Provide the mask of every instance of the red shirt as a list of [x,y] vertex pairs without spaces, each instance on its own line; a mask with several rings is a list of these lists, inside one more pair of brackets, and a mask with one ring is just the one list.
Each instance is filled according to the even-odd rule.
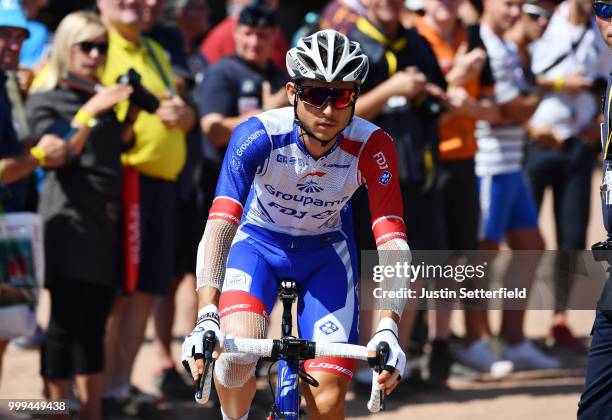
[[[233,35],[237,22],[235,17],[229,16],[213,28],[200,45],[200,51],[207,60],[209,64],[214,64],[225,56],[231,55],[235,54],[235,44]],[[274,44],[274,48],[271,59],[278,68],[286,69],[286,53],[289,49],[289,45],[280,28],[277,28]]]

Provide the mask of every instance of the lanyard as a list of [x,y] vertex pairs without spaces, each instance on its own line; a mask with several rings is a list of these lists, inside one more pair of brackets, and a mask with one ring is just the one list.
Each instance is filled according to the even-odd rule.
[[608,151],[610,144],[612,140],[612,130],[610,126],[610,107],[612,104],[612,94],[610,86],[609,85],[607,92],[607,107],[606,124],[608,131],[605,147],[604,154],[604,160],[608,160]]
[[356,22],[357,29],[386,47],[385,56],[387,63],[389,76],[391,76],[397,72],[397,58],[396,53],[404,49],[407,43],[407,37],[403,36],[395,40],[391,40],[382,33],[364,17],[362,17]]

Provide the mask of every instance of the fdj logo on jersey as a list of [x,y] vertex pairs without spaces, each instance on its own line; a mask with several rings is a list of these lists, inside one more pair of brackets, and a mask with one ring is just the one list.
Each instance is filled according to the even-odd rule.
[[323,188],[319,186],[313,181],[308,181],[306,182],[297,184],[297,188],[301,191],[305,192],[306,193],[312,193],[319,192],[323,191]]

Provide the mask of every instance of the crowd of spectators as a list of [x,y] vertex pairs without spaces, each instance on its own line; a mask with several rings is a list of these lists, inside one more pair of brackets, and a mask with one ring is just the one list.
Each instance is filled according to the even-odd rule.
[[[5,212],[37,211],[44,221],[46,268],[45,285],[51,296],[51,317],[41,343],[41,371],[47,398],[68,398],[73,382],[83,418],[94,419],[117,412],[136,416],[156,401],[130,383],[135,358],[143,342],[148,318],[154,318],[158,384],[162,397],[193,399],[193,387],[181,374],[171,353],[172,325],[177,309],[196,317],[196,297],[175,307],[174,296],[181,281],[195,285],[196,250],[213,197],[218,173],[232,131],[244,119],[266,110],[287,106],[285,58],[290,38],[280,23],[278,0],[228,0],[226,18],[213,26],[209,0],[97,0],[95,6],[66,15],[52,31],[36,19],[46,0],[0,1],[0,209]],[[588,0],[331,0],[316,14],[309,13],[300,34],[333,27],[359,43],[371,64],[354,113],[382,127],[395,140],[409,245],[414,250],[498,250],[503,243],[513,250],[561,250],[558,276],[564,276],[557,298],[561,308],[573,284],[562,264],[572,264],[569,251],[585,249],[592,175],[599,150],[602,84],[612,66],[612,56],[597,34]],[[416,326],[428,325],[429,383],[445,388],[452,362],[501,377],[514,370],[557,368],[561,363],[523,336],[524,310],[504,311],[499,334],[504,344],[498,353],[488,343],[491,332],[486,308],[465,310],[465,336],[457,351],[451,351],[450,310],[432,310],[425,316],[409,309],[400,327],[400,343],[408,349]],[[353,225],[360,250],[374,249],[366,191],[358,191],[352,201]],[[553,188],[557,244],[545,244],[539,229],[538,214],[546,188]],[[559,309],[551,323],[551,334],[558,345],[581,346],[566,325],[566,313]],[[536,272],[537,251],[527,267],[521,266],[521,273]],[[357,381],[371,382],[366,371],[357,373]],[[369,337],[366,315],[361,327]],[[7,341],[0,341],[0,360]],[[511,263],[506,276],[516,275]]]

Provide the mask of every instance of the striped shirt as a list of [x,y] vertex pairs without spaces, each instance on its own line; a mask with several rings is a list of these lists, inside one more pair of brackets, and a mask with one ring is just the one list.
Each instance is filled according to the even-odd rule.
[[[476,175],[481,176],[495,175],[520,171],[522,167],[525,132],[522,126],[513,124],[493,126],[484,121],[478,121],[475,132],[478,146],[478,151],[476,155]],[[481,24],[481,36],[486,48],[495,82],[495,101],[499,104],[509,103],[528,89],[528,84],[522,69],[516,45],[510,41],[499,38],[487,25]]]

